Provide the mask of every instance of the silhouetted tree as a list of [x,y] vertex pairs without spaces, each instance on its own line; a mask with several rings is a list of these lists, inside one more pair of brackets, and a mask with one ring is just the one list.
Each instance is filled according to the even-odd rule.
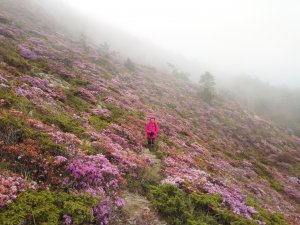
[[179,71],[177,67],[171,63],[168,62],[166,63],[169,68],[170,68],[172,75],[173,75],[180,78],[187,79],[190,75],[189,73],[185,72],[183,72]]
[[213,75],[206,71],[203,75],[201,75],[199,82],[201,86],[201,93],[200,93],[203,100],[209,103],[211,102],[214,96],[215,88],[215,80]]
[[80,35],[80,44],[82,48],[85,48],[83,49],[87,52],[89,52],[89,48],[87,44],[87,38],[86,34],[82,33]]
[[128,70],[132,72],[135,71],[135,66],[133,62],[132,62],[130,58],[127,58],[127,59],[124,64],[124,65]]

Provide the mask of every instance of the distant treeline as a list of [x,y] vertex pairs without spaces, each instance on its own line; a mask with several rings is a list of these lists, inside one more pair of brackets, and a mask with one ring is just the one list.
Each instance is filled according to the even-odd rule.
[[300,137],[300,88],[296,89],[291,89],[287,87],[276,87],[268,84],[256,78],[244,77],[237,77],[227,82],[226,86],[220,91],[224,94],[240,103],[244,107],[246,107],[257,114],[270,119],[277,123],[286,128],[291,132]]

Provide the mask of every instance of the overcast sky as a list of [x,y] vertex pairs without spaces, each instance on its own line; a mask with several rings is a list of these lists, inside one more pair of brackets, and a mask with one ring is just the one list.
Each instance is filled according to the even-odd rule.
[[188,58],[197,59],[217,73],[232,74],[245,74],[259,77],[274,84],[287,84],[293,87],[300,87],[300,0],[147,0],[111,0],[107,1],[99,0],[65,0],[83,12],[106,23],[136,36],[149,40],[162,47],[184,55]]

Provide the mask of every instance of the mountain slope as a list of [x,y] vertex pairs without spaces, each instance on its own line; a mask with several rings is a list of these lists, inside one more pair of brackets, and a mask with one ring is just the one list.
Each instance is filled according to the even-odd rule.
[[[149,196],[150,185],[159,186],[159,183],[172,183],[187,193],[218,194],[222,196],[223,202],[216,209],[214,205],[208,207],[210,213],[216,217],[218,222],[224,224],[231,222],[267,224],[286,224],[276,213],[283,214],[287,223],[300,224],[299,208],[300,194],[299,190],[300,148],[300,139],[295,136],[285,133],[283,129],[276,125],[244,110],[237,104],[220,96],[215,99],[212,105],[203,102],[199,96],[198,87],[181,77],[163,73],[152,68],[135,64],[134,68],[126,66],[122,57],[95,46],[89,45],[83,37],[79,42],[64,32],[54,24],[48,25],[50,20],[40,8],[29,7],[22,1],[1,1],[0,28],[0,102],[1,174],[0,192],[1,219],[6,218],[25,199],[35,198],[30,195],[20,194],[22,190],[38,190],[44,200],[43,191],[49,189],[53,192],[63,193],[67,195],[63,204],[72,200],[72,207],[62,208],[63,218],[60,212],[59,220],[64,220],[67,225],[71,219],[75,224],[88,223],[106,224],[108,220],[113,224],[134,224],[128,215],[122,211],[123,204],[133,204],[124,200],[132,198],[132,194]],[[156,116],[160,129],[159,137],[154,151],[149,153],[145,148],[144,126],[150,113]],[[156,207],[164,218],[160,218],[154,208],[149,206],[147,213],[137,220],[149,224],[159,220],[170,221],[163,212]],[[97,204],[87,196],[78,201],[78,195],[92,194],[93,198],[101,197]],[[86,217],[80,218],[76,210],[81,210]],[[47,199],[46,203],[53,202],[50,207],[58,207],[54,201]],[[229,214],[221,218],[219,209]],[[87,208],[93,208],[93,215],[89,215]],[[20,219],[12,217],[12,224]],[[14,13],[17,8],[20,13]],[[36,11],[42,12],[36,16]],[[15,205],[9,204],[13,200]]]

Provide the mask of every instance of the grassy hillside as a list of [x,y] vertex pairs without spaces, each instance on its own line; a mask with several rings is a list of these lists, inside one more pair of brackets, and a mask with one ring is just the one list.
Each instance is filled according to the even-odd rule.
[[[198,224],[300,224],[300,197],[299,185],[300,169],[300,139],[286,132],[279,126],[244,110],[235,102],[219,96],[209,105],[201,100],[198,87],[184,78],[164,73],[142,65],[127,66],[126,59],[106,50],[89,44],[84,39],[76,40],[52,24],[44,13],[36,15],[37,8],[29,7],[22,1],[1,1],[0,20],[0,187],[0,221],[4,224]],[[150,113],[155,116],[161,129],[154,151],[148,152],[143,128]],[[14,13],[17,8],[19,13]]]

